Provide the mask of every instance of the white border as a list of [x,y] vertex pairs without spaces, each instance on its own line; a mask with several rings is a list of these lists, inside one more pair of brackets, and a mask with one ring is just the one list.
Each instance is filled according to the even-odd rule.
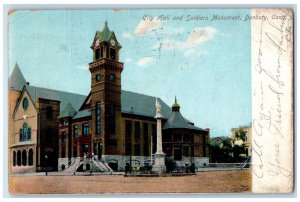
[[[258,0],[253,1],[247,0],[243,1],[243,3],[237,0],[225,1],[210,0],[208,4],[197,4],[197,1],[186,0],[182,2],[175,1],[176,5],[174,5],[174,0],[160,0],[158,4],[153,4],[153,0],[147,0],[143,1],[144,5],[137,5],[140,1],[128,0],[125,2],[128,3],[120,6],[112,4],[121,3],[125,1],[110,0],[109,3],[95,6],[98,1],[86,0],[84,1],[85,5],[80,4],[70,5],[68,0],[50,0],[41,2],[37,0],[30,0],[25,3],[29,4],[21,4],[25,2],[21,0],[4,0],[0,9],[3,17],[2,26],[4,28],[3,35],[0,40],[0,44],[4,47],[3,55],[1,55],[0,65],[5,68],[0,68],[0,72],[3,88],[0,88],[0,94],[2,94],[0,101],[0,112],[4,121],[0,121],[0,127],[3,132],[2,134],[7,134],[7,129],[8,125],[7,120],[7,85],[8,71],[6,67],[8,67],[7,56],[5,51],[7,50],[7,20],[6,15],[8,10],[13,9],[27,9],[31,8],[40,9],[70,9],[74,8],[81,9],[110,8],[172,8],[235,8],[284,7],[289,7],[294,9],[295,19],[295,28],[294,26],[295,34],[295,47],[294,51],[295,59],[294,82],[295,90],[294,88],[295,114],[294,116],[295,122],[295,189],[294,193],[290,194],[223,194],[213,195],[209,194],[193,195],[159,195],[159,197],[171,197],[173,201],[176,198],[188,197],[188,200],[195,200],[195,198],[191,198],[189,197],[204,198],[208,197],[225,198],[221,200],[228,200],[233,201],[239,199],[232,199],[232,197],[242,198],[249,197],[253,198],[258,197],[263,198],[264,202],[269,197],[275,197],[278,199],[268,199],[271,200],[283,200],[280,198],[298,198],[297,194],[299,190],[297,183],[297,175],[298,161],[296,160],[297,156],[297,147],[299,139],[297,137],[297,127],[298,123],[297,116],[297,81],[298,74],[297,67],[297,44],[298,46],[297,35],[298,19],[297,12],[297,0],[286,0],[277,5],[272,5],[275,0],[268,0],[263,2],[263,4]],[[2,197],[11,197],[5,189],[7,190],[7,169],[5,169],[7,158],[7,144],[2,144],[7,142],[7,137],[3,136],[0,141],[4,151],[0,158],[0,166],[1,164],[4,172],[0,172],[0,181],[2,181],[4,186],[1,192]],[[120,198],[125,197],[131,201],[139,200],[141,199],[133,199],[127,197],[147,197],[147,200],[152,200],[158,196],[135,194],[130,194],[128,195],[113,195],[112,197]],[[34,199],[30,200],[39,200],[40,197],[45,197],[45,195],[34,196]],[[47,195],[50,199],[45,200],[52,200],[51,198],[58,196],[52,195]],[[4,200],[16,200],[16,198],[4,198]],[[106,200],[108,196],[97,195],[96,197],[105,197]],[[6,5],[4,8],[4,4],[17,4],[18,5]],[[37,3],[42,3],[39,5],[27,5],[30,4],[35,4]],[[54,3],[57,5],[47,5],[50,3]],[[85,194],[79,198],[87,197]],[[94,198],[91,200],[98,200],[100,199]],[[293,4],[295,5],[287,5],[287,3]],[[31,195],[25,198],[33,197]]]

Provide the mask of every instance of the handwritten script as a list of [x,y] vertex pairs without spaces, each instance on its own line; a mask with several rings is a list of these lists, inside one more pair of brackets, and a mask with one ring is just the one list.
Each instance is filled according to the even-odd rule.
[[255,102],[256,109],[254,109],[252,126],[253,130],[253,135],[252,154],[254,159],[252,172],[257,178],[261,179],[265,177],[274,178],[283,176],[288,177],[292,175],[291,166],[284,163],[286,153],[282,148],[284,143],[290,134],[290,131],[283,131],[285,121],[283,117],[289,112],[283,111],[283,100],[291,96],[290,89],[287,89],[286,84],[291,81],[291,78],[287,78],[282,74],[290,70],[286,64],[286,59],[289,55],[289,51],[292,38],[292,16],[285,10],[274,10],[274,12],[281,12],[275,14],[285,17],[276,19],[272,18],[267,18],[267,20],[261,20],[258,29],[258,35],[257,40],[258,44],[255,57],[254,74],[256,79],[254,85],[253,98]]

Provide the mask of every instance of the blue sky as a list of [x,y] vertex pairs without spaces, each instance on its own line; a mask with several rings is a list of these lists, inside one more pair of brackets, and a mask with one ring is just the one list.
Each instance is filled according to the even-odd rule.
[[[121,62],[124,62],[124,70],[122,74],[122,89],[159,97],[165,101],[169,106],[173,105],[175,94],[181,107],[181,113],[199,127],[211,129],[211,136],[229,135],[231,128],[251,123],[251,37],[250,22],[238,21],[210,21],[212,15],[241,15],[242,18],[251,11],[247,9],[209,9],[187,10],[124,10],[120,11],[104,10],[90,10],[82,11],[78,10],[36,11],[19,11],[9,16],[9,58],[10,72],[17,61],[26,80],[32,85],[78,93],[87,95],[90,90],[90,73],[88,69],[88,63],[92,61],[92,50],[90,49],[96,30],[102,30],[107,18],[109,28],[114,31],[119,42],[122,46],[120,57]],[[194,20],[186,21],[188,15],[208,16],[208,21]],[[156,18],[161,15],[170,15],[170,19],[162,20]],[[155,16],[153,20],[143,20],[144,15]],[[175,16],[179,17],[183,16],[182,20],[172,20]]]

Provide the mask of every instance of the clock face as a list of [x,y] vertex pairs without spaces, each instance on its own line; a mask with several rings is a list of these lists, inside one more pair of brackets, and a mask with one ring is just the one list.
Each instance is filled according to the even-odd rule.
[[100,42],[100,40],[98,38],[96,41],[96,46],[98,46]]
[[110,42],[112,46],[115,46],[115,41],[112,39]]

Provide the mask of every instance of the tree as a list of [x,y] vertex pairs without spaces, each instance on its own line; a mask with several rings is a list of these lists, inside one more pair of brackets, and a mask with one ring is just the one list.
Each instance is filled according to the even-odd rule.
[[169,172],[173,171],[176,167],[176,163],[173,158],[168,157],[166,158],[165,159],[166,171]]
[[238,132],[239,134],[239,139],[243,140],[245,142],[246,133],[244,129],[241,127],[240,127]]

